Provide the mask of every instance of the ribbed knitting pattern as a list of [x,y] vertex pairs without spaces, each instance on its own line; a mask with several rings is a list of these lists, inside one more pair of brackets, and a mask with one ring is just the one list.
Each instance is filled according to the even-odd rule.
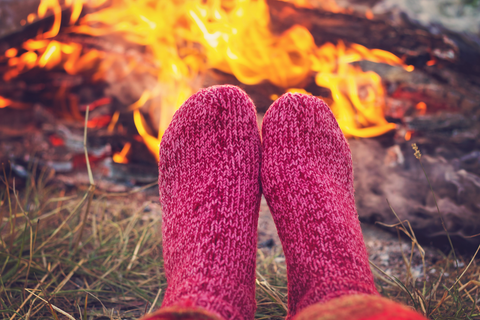
[[224,319],[253,319],[256,308],[255,293],[255,269],[258,216],[261,196],[260,177],[261,142],[256,120],[256,112],[252,100],[238,87],[225,85],[203,89],[189,98],[175,114],[161,141],[159,171],[159,185],[163,216],[162,228],[164,265],[168,286],[162,306],[200,306]]
[[307,306],[344,295],[361,293],[378,294],[375,288],[366,250],[354,202],[353,173],[350,149],[331,111],[323,101],[313,96],[287,93],[273,103],[263,118],[262,135],[263,139],[262,180],[263,191],[272,214],[282,243],[287,264],[289,319]]

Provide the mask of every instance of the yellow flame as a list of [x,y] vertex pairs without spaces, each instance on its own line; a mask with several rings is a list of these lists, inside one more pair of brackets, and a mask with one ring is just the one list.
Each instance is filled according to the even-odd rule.
[[[311,93],[306,91],[305,89],[301,88],[291,88],[287,90],[287,92],[292,93],[299,93],[304,94],[311,95]],[[271,100],[274,100],[279,97],[278,96],[274,99]]]
[[72,24],[72,25],[76,23],[80,15],[83,8],[83,3],[82,1],[66,0],[65,4],[72,7],[72,13],[70,19],[70,24]]
[[50,38],[55,37],[58,33],[60,29],[61,21],[62,9],[58,1],[59,0],[42,0],[39,5],[37,13],[40,18],[44,18],[48,11],[53,11],[54,17],[54,22],[50,30],[44,33],[44,38]]
[[[41,67],[46,67],[49,69],[56,65],[60,62],[61,58],[61,50],[60,45],[61,44],[56,41],[51,41],[48,45],[44,53],[37,64]],[[48,67],[47,65],[48,62]]]
[[[40,19],[50,13],[54,15],[54,22],[51,29],[32,40],[26,41],[22,47],[28,51],[18,58],[13,50],[8,53],[10,69],[4,75],[4,79],[9,80],[34,67],[48,68],[63,67],[70,75],[85,72],[93,75],[93,80],[105,79],[114,75],[118,81],[129,74],[141,75],[147,73],[156,75],[157,83],[145,88],[143,94],[129,109],[134,111],[134,121],[138,131],[153,154],[158,157],[158,144],[174,113],[185,100],[199,88],[199,81],[207,69],[212,68],[232,74],[244,84],[253,85],[268,81],[286,91],[299,90],[309,77],[315,75],[316,84],[331,90],[333,101],[331,107],[344,133],[348,136],[369,137],[382,134],[395,128],[394,124],[388,123],[383,115],[385,93],[379,76],[371,71],[365,72],[351,63],[366,60],[402,66],[408,71],[413,71],[415,67],[405,65],[401,59],[393,54],[379,49],[369,49],[357,44],[346,45],[342,42],[317,46],[309,30],[302,26],[296,25],[280,34],[271,33],[269,9],[265,0],[218,0],[164,1],[142,0],[110,0],[106,6],[108,0],[64,0],[63,6],[71,8],[70,27],[65,32],[97,36],[120,35],[127,41],[145,47],[145,58],[149,68],[140,66],[138,62],[123,55],[85,48],[80,44],[51,40],[60,30],[62,9],[59,0],[41,0],[37,14]],[[336,6],[334,0],[320,2],[324,8],[334,12],[344,10]],[[148,112],[155,130],[148,130],[140,110]],[[312,0],[291,0],[295,5],[309,7]],[[79,18],[83,8],[98,8],[104,7]],[[33,22],[37,15],[33,14],[26,19]]]
[[317,71],[316,81],[317,85],[331,89],[333,101],[330,107],[336,117],[340,127],[346,136],[371,137],[383,134],[395,128],[397,126],[386,121],[383,115],[384,99],[385,95],[380,76],[372,71],[365,72],[349,63],[357,61],[366,60],[391,64],[401,64],[401,60],[392,54],[387,53],[380,50],[370,50],[360,45],[353,45],[348,48],[340,41],[337,46],[327,44],[317,49],[313,65],[313,70]]
[[151,92],[147,90],[145,90],[142,94],[138,101],[129,106],[128,110],[132,111],[140,108],[149,100],[151,96]]
[[134,110],[134,122],[136,127],[139,134],[142,138],[147,147],[150,151],[156,158],[157,161],[159,161],[159,154],[160,140],[148,134],[144,126],[144,119],[142,115],[139,110]]

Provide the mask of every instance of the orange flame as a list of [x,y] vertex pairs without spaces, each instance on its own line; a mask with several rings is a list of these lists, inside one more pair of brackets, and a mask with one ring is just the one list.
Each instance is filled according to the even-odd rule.
[[365,14],[366,18],[370,20],[374,19],[374,15],[372,11],[369,9],[368,8],[365,12]]
[[[170,1],[111,0],[107,6],[79,19],[83,7],[97,8],[106,4],[108,0],[64,0],[64,7],[71,8],[70,25],[66,32],[96,36],[121,35],[125,40],[146,47],[146,58],[151,60],[152,69],[139,68],[133,59],[126,67],[116,61],[125,61],[125,56],[88,49],[77,43],[67,43],[51,39],[60,31],[62,7],[59,0],[41,0],[37,15],[42,19],[49,12],[54,15],[54,22],[50,30],[39,35],[37,39],[26,41],[22,46],[27,52],[18,57],[14,50],[8,52],[10,69],[4,75],[4,79],[9,80],[34,67],[50,68],[62,67],[70,74],[94,71],[93,80],[99,80],[113,74],[120,78],[132,73],[150,72],[156,75],[158,82],[145,89],[139,100],[128,108],[134,111],[134,121],[140,135],[152,153],[158,156],[158,144],[174,113],[185,100],[199,88],[198,80],[209,67],[234,75],[241,82],[250,85],[268,81],[285,90],[298,90],[308,77],[316,73],[315,84],[331,89],[333,101],[331,107],[343,131],[347,136],[370,137],[382,134],[395,128],[394,124],[387,122],[383,115],[385,93],[379,75],[371,71],[365,72],[351,63],[366,60],[402,66],[408,71],[413,71],[415,67],[404,65],[403,61],[392,53],[377,49],[369,49],[357,44],[346,46],[342,41],[336,45],[329,43],[317,48],[311,33],[304,27],[296,25],[281,34],[273,34],[270,30],[270,16],[266,0]],[[147,105],[155,129],[148,128],[140,111],[146,112]],[[334,12],[340,11],[333,0],[323,1],[323,6]],[[291,0],[295,5],[310,6],[308,0]],[[33,14],[27,18],[29,23],[37,18]],[[111,124],[112,131],[116,122],[115,118]]]
[[119,163],[125,164],[128,163],[128,159],[127,156],[129,152],[131,147],[131,143],[129,142],[127,142],[124,146],[121,152],[115,153],[112,158],[114,162]]
[[137,129],[137,130],[148,148],[153,155],[155,156],[157,161],[159,161],[159,155],[160,139],[157,139],[151,135],[147,133],[144,123],[145,121],[142,115],[139,110],[134,110],[134,122]]
[[15,48],[11,48],[9,49],[5,52],[5,56],[9,58],[12,58],[16,56],[18,52],[19,51]]
[[413,132],[411,131],[407,131],[405,134],[405,140],[407,141],[411,140],[412,134]]
[[7,99],[5,98],[0,96],[0,108],[4,108],[11,105],[12,103],[13,102],[9,99]]
[[425,115],[427,110],[427,106],[425,102],[419,102],[416,106],[417,111],[418,109],[418,114],[421,115]]
[[32,13],[30,13],[27,17],[27,22],[30,23],[34,22],[36,18],[36,14]]

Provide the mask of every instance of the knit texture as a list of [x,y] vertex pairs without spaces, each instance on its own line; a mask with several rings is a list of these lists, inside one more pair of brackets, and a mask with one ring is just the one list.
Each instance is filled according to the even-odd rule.
[[159,171],[159,185],[163,216],[162,228],[164,265],[168,285],[162,307],[175,306],[194,306],[201,307],[224,319],[253,319],[256,308],[255,293],[255,268],[258,216],[261,196],[260,183],[261,142],[256,120],[256,112],[252,101],[242,90],[233,86],[217,86],[202,90],[190,97],[175,114],[161,141]]
[[354,202],[353,173],[350,149],[331,111],[324,102],[313,96],[287,93],[274,102],[264,117],[262,132],[263,139],[262,180],[263,192],[271,211],[282,243],[287,264],[289,319],[307,306],[319,302],[324,302],[343,295],[361,293],[378,294],[375,288],[366,250]]
[[376,295],[349,295],[333,299],[326,303],[318,303],[310,306],[301,311],[298,315],[294,317],[294,320],[384,320],[428,320],[413,310],[403,305]]

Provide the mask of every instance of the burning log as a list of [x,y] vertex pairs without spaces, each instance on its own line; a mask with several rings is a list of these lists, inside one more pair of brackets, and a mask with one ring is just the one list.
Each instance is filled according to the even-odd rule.
[[[29,107],[36,112],[41,108],[32,108],[33,104],[48,106],[54,115],[38,117],[36,123],[43,135],[36,144],[44,148],[37,162],[66,172],[61,176],[65,184],[83,180],[75,176],[76,156],[75,141],[76,129],[83,128],[83,107],[87,104],[99,106],[92,113],[89,125],[97,129],[89,132],[90,151],[100,150],[94,163],[94,171],[114,181],[147,182],[156,177],[155,161],[161,137],[175,111],[188,96],[200,87],[229,83],[242,87],[254,100],[260,112],[265,112],[272,101],[286,91],[307,92],[327,100],[346,136],[369,137],[387,134],[373,140],[351,140],[356,170],[357,201],[360,217],[365,221],[396,222],[385,201],[386,196],[397,211],[429,240],[443,236],[429,193],[429,189],[409,148],[410,140],[419,143],[426,154],[424,164],[438,191],[447,222],[457,237],[470,244],[476,242],[465,237],[480,232],[474,218],[478,205],[473,200],[477,192],[479,136],[477,129],[480,95],[480,83],[474,73],[477,67],[465,68],[480,51],[449,33],[434,35],[424,28],[404,20],[397,23],[385,17],[372,20],[352,14],[301,8],[275,0],[268,0],[269,7],[262,1],[243,2],[231,10],[199,2],[187,2],[187,10],[177,11],[174,3],[167,3],[176,15],[170,25],[164,25],[149,15],[152,7],[139,2],[129,2],[137,10],[127,10],[121,6],[98,11],[73,24],[67,22],[73,14],[73,7],[65,8],[57,15],[43,18],[12,36],[0,39],[6,54],[0,58],[0,108]],[[1,159],[23,159],[28,152],[20,152],[21,144],[15,144],[20,150],[2,149]],[[19,132],[1,129],[3,141]],[[218,26],[230,19],[238,24],[223,29]],[[473,197],[466,199],[458,196],[460,188]],[[55,25],[60,34],[44,36]],[[464,214],[469,224],[463,226],[459,217]],[[122,15],[122,25],[111,16]],[[245,12],[255,12],[256,21]],[[45,33],[32,33],[37,27]],[[135,16],[129,11],[143,12]],[[461,58],[470,53],[470,60]],[[165,14],[163,9],[155,14]]]
[[467,37],[444,29],[442,34],[433,34],[426,28],[410,21],[405,15],[399,20],[395,20],[387,15],[378,16],[373,19],[349,13],[336,13],[319,9],[299,8],[290,3],[277,0],[268,0],[273,29],[277,32],[282,32],[295,25],[302,25],[309,29],[318,45],[329,42],[347,41],[351,43],[357,43],[369,48],[377,48],[392,52],[398,56],[404,57],[407,64],[423,69],[433,64],[440,68],[448,68],[476,78],[480,72],[480,65],[475,62],[480,60],[480,45]]

